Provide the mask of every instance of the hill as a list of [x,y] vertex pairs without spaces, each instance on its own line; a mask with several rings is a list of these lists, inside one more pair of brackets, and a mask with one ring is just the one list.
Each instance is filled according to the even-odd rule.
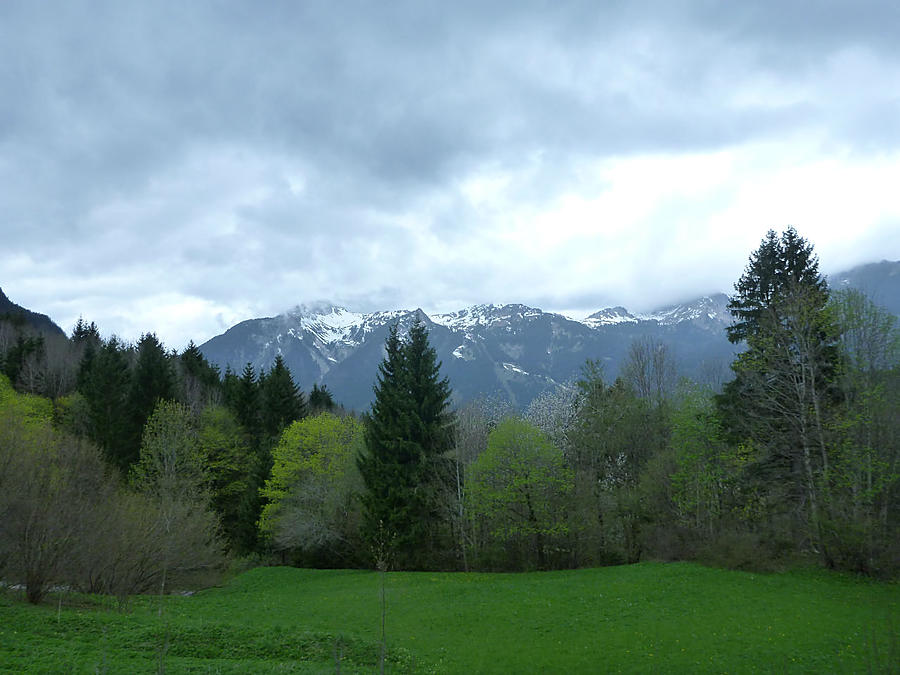
[[21,321],[28,325],[40,333],[46,335],[55,335],[65,337],[65,331],[56,324],[46,315],[31,311],[14,303],[6,296],[4,292],[0,288],[0,319],[11,319],[14,321]]

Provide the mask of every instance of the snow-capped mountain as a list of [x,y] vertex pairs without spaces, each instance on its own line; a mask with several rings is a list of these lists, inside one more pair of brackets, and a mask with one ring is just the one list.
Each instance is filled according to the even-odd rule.
[[427,315],[420,310],[397,310],[358,314],[328,301],[299,306],[279,316],[242,322],[200,347],[210,361],[239,372],[249,361],[257,370],[270,367],[276,355],[281,354],[302,388],[308,390],[313,383],[326,384],[341,403],[358,410],[368,407],[389,326],[397,322],[404,333],[417,316],[427,324],[431,339],[458,399],[464,400],[483,395],[498,395],[522,407],[546,389],[572,381],[588,358],[603,361],[608,377],[614,377],[633,339],[653,335],[673,345],[685,372],[693,375],[711,359],[729,360],[734,350],[724,339],[724,326],[728,324],[725,295],[716,295],[642,315],[633,314],[621,307],[605,309],[579,320],[519,304],[471,306],[451,313]]
[[[389,326],[397,321],[402,335],[418,316],[427,324],[431,340],[458,401],[497,395],[522,408],[541,392],[576,379],[587,358],[602,362],[607,381],[616,377],[633,341],[650,336],[667,344],[682,374],[701,380],[724,376],[736,349],[726,340],[724,328],[731,323],[727,296],[719,293],[644,313],[634,313],[621,306],[602,309],[584,318],[568,317],[519,304],[482,304],[447,313],[428,316],[420,310],[398,310],[359,314],[329,302],[301,305],[279,316],[242,322],[200,347],[210,361],[239,372],[249,361],[257,370],[270,367],[276,355],[281,354],[301,388],[308,392],[313,383],[326,384],[340,402],[359,411],[368,408]],[[857,267],[829,278],[832,289],[859,288],[891,312],[900,315],[900,261],[885,261]]]
[[[633,341],[650,336],[667,344],[682,374],[701,380],[725,377],[736,348],[726,340],[724,328],[731,323],[727,296],[719,293],[641,314],[620,306],[602,309],[584,318],[568,317],[519,304],[496,305],[482,304],[430,317],[420,310],[399,310],[368,313],[356,313],[327,301],[301,306],[279,316],[242,322],[200,346],[209,361],[239,372],[249,361],[257,370],[271,367],[276,355],[281,354],[301,388],[308,392],[313,383],[326,384],[339,402],[360,412],[370,405],[378,366],[384,354],[384,343],[390,325],[397,321],[402,335],[418,316],[428,325],[430,338],[458,402],[484,396],[499,396],[522,408],[543,391],[576,380],[587,358],[602,362],[606,380],[615,379]],[[885,261],[857,267],[829,278],[832,289],[859,288],[891,312],[900,315],[900,261]]]
[[637,323],[640,319],[639,317],[630,313],[624,307],[618,306],[616,307],[606,308],[588,316],[582,322],[592,328],[597,328],[602,326],[615,325],[625,323]]

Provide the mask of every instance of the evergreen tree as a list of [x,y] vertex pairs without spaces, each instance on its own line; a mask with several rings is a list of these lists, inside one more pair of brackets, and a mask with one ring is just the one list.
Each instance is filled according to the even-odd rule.
[[834,401],[834,379],[838,361],[837,334],[828,304],[828,285],[818,272],[818,262],[811,245],[790,228],[779,238],[770,230],[735,287],[737,294],[729,304],[736,319],[728,334],[732,342],[746,341],[747,349],[738,356],[732,366],[736,376],[718,399],[718,408],[732,441],[754,449],[754,457],[747,467],[748,490],[767,494],[770,505],[779,503],[783,514],[805,514],[801,524],[810,545],[828,557],[822,546],[822,509],[829,487],[829,448],[826,439],[829,410]]
[[177,361],[179,374],[179,398],[196,412],[209,405],[213,404],[219,400],[221,384],[218,368],[210,364],[194,342],[190,341],[186,349],[182,352]]
[[130,437],[126,456],[122,458],[129,466],[139,459],[141,441],[144,425],[160,400],[175,400],[175,378],[170,358],[153,332],[142,336],[137,345],[137,360],[135,365],[128,398]]
[[310,392],[308,401],[310,412],[319,411],[332,411],[335,407],[335,403],[332,395],[325,384],[321,387],[314,383]]
[[72,341],[77,344],[86,343],[93,343],[94,347],[98,346],[101,340],[99,330],[95,322],[87,323],[80,316],[73,329],[72,336]]
[[131,377],[126,346],[113,335],[91,356],[84,355],[78,389],[86,401],[88,410],[90,436],[101,448],[112,463],[125,472],[135,458],[129,451],[128,397],[131,383]]
[[226,408],[235,413],[237,405],[239,386],[239,377],[231,368],[230,364],[227,364],[222,379],[222,401]]
[[262,418],[264,434],[276,443],[283,430],[293,422],[302,418],[306,413],[306,404],[302,393],[294,382],[290,372],[279,353],[267,375],[261,388],[262,402]]
[[258,379],[252,364],[248,362],[245,366],[240,377],[228,384],[228,375],[226,371],[226,389],[228,405],[248,434],[253,439],[258,440],[261,430],[261,399]]
[[421,567],[434,563],[441,533],[441,522],[439,504],[449,476],[446,454],[452,443],[452,417],[448,410],[450,394],[449,380],[440,378],[440,364],[428,342],[427,330],[419,320],[415,322],[405,343],[401,342],[396,325],[392,327],[386,342],[386,355],[380,366],[371,413],[367,417],[365,451],[357,461],[366,489],[363,501],[366,513],[366,526],[369,538],[374,540],[380,536],[388,538],[396,564],[405,567]]
[[818,259],[813,253],[813,246],[800,236],[791,226],[779,238],[774,230],[769,230],[757,251],[753,252],[743,274],[735,286],[736,295],[732,296],[728,308],[735,318],[734,323],[726,329],[729,340],[734,344],[759,334],[764,324],[771,326],[779,323],[786,308],[784,304],[788,296],[802,290],[817,309],[823,308],[828,298],[827,284],[818,271]]
[[75,389],[81,391],[90,372],[93,360],[102,345],[102,340],[96,323],[87,324],[80,316],[73,329],[71,341],[75,349],[76,356],[80,352],[78,368],[75,381]]

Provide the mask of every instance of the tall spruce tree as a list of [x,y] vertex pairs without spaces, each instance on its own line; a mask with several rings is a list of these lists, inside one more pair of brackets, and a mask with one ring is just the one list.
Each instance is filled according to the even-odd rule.
[[261,379],[264,383],[265,378],[258,378],[252,364],[247,362],[239,378],[227,371],[225,375],[225,399],[228,406],[241,426],[244,434],[245,444],[249,451],[248,461],[245,467],[246,475],[245,491],[239,499],[234,527],[232,533],[235,549],[241,553],[248,553],[257,549],[259,542],[256,524],[258,520],[262,506],[259,490],[263,485],[271,464],[271,453],[263,438]]
[[317,383],[314,383],[309,395],[308,405],[311,415],[318,411],[330,411],[334,409],[336,405],[331,392],[327,389],[327,385],[323,385],[320,388]]
[[367,418],[364,453],[358,458],[358,465],[366,487],[363,499],[368,537],[378,544],[389,546],[394,564],[404,568],[418,568],[434,565],[441,548],[442,524],[439,504],[448,483],[449,466],[446,454],[452,444],[452,416],[449,411],[450,388],[448,379],[440,377],[440,364],[428,340],[427,329],[418,319],[411,328],[407,342],[400,341],[397,325],[391,327],[386,343],[386,355],[380,366],[373,406]]
[[208,406],[218,402],[221,394],[221,382],[218,367],[210,364],[194,342],[190,341],[187,347],[179,356],[177,360],[179,399],[196,413]]
[[822,546],[822,510],[829,488],[830,449],[826,439],[829,409],[834,400],[834,378],[838,360],[837,333],[828,308],[828,286],[820,274],[812,246],[791,227],[779,237],[770,230],[735,286],[737,293],[729,305],[736,320],[727,333],[733,342],[745,341],[747,349],[739,354],[732,366],[735,376],[718,399],[720,413],[733,441],[754,449],[755,455],[744,474],[753,480],[749,490],[766,493],[769,504],[778,504],[786,518],[803,513],[800,530],[806,533],[801,543],[828,555]]
[[142,336],[137,345],[137,360],[134,367],[128,399],[130,436],[125,455],[121,460],[126,463],[123,468],[128,467],[139,459],[141,440],[145,424],[160,400],[175,400],[175,373],[171,362],[162,344],[152,332]]
[[78,389],[86,401],[88,409],[88,427],[91,438],[104,452],[110,461],[126,474],[136,456],[130,447],[128,416],[128,397],[131,384],[131,374],[126,346],[113,336],[100,346],[96,353],[86,352],[82,360]]
[[263,428],[272,445],[276,443],[284,429],[293,422],[302,418],[306,412],[306,404],[303,394],[295,383],[280,353],[276,358],[261,387],[262,403],[262,418]]

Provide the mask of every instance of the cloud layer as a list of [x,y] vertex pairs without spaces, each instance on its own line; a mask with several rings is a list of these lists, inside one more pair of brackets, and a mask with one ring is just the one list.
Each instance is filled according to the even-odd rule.
[[12,300],[45,312],[69,329],[79,314],[130,340],[151,329],[173,347],[207,339],[235,322],[326,296],[362,310],[417,306],[442,311],[477,302],[520,302],[585,314],[612,303],[640,309],[730,287],[766,230],[792,224],[815,244],[825,272],[900,254],[900,43],[900,10],[896,3],[744,3],[659,2],[655,3],[443,3],[40,3],[0,2],[0,283]]

